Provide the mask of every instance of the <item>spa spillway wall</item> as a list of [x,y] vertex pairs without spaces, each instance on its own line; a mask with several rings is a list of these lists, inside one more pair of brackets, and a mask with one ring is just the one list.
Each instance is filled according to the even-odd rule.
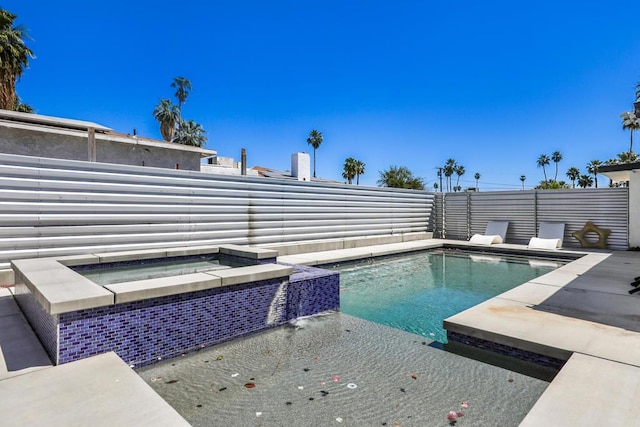
[[[140,298],[125,290],[121,295],[123,302],[118,302],[119,294],[96,288],[81,302],[67,301],[55,304],[52,291],[39,284],[39,275],[51,278],[69,275],[81,285],[86,279],[62,265],[57,270],[54,259],[14,261],[16,278],[15,297],[55,365],[62,364],[114,350],[127,364],[141,366],[282,325],[296,318],[339,308],[339,274],[330,271],[311,267],[285,266],[256,261],[256,267],[237,267],[239,274],[235,276],[213,271],[211,286],[205,283],[207,279],[198,278],[197,287],[204,288],[185,292],[171,291],[169,295]],[[44,274],[40,274],[47,264],[41,261],[49,262],[53,269]],[[267,270],[267,275],[256,273],[258,269]],[[192,283],[184,289],[194,288]]]

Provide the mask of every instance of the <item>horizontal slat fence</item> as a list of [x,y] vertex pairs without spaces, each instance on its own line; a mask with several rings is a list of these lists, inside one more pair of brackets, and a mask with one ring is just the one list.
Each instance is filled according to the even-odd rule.
[[580,247],[579,242],[570,234],[581,229],[588,220],[600,227],[612,230],[607,242],[610,248],[624,250],[628,248],[628,188],[601,188],[597,189],[545,190],[454,193],[437,193],[434,211],[434,236],[466,240],[473,234],[484,233],[488,220],[504,220],[509,221],[506,243],[527,244],[530,238],[536,235],[540,222],[549,221],[565,223],[564,247]]
[[180,246],[229,243],[256,245],[314,240],[423,232],[429,230],[434,195],[428,192],[348,185],[238,176],[228,176],[188,171],[72,161],[0,154],[0,263],[19,258]]

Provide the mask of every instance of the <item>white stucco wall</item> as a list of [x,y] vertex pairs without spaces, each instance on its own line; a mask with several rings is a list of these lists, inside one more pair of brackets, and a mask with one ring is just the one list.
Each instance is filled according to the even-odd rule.
[[310,181],[311,178],[310,173],[310,158],[309,154],[302,152],[293,153],[291,159],[291,167],[292,175],[300,181]]

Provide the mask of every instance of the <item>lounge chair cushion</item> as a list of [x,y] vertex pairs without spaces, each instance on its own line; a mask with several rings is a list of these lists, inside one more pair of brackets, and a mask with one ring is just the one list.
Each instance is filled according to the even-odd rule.
[[476,244],[486,244],[486,245],[503,243],[504,239],[505,240],[509,223],[508,221],[488,221],[488,223],[484,234],[475,234],[470,238],[469,242]]
[[540,223],[538,237],[532,237],[528,245],[530,248],[543,249],[556,249],[562,247],[565,227],[565,223],[551,222],[543,222]]
[[470,243],[479,244],[486,244],[486,245],[502,243],[503,241],[502,237],[499,235],[488,235],[476,234],[471,237],[469,241]]
[[529,242],[528,247],[536,249],[556,249],[562,246],[562,239],[547,239],[535,237],[532,237]]

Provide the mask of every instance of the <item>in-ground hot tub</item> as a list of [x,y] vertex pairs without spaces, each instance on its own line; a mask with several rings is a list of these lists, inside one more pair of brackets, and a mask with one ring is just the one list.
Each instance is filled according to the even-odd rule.
[[[15,298],[55,364],[61,364],[113,350],[128,364],[140,366],[277,326],[296,318],[339,308],[339,275],[323,269],[276,264],[277,251],[231,245],[190,247],[19,260],[11,261],[16,277]],[[106,270],[120,269],[119,278],[103,282],[100,272]],[[160,267],[170,263],[172,268],[159,274]],[[137,275],[141,269],[151,270],[150,274]],[[210,267],[199,265],[209,263]]]

